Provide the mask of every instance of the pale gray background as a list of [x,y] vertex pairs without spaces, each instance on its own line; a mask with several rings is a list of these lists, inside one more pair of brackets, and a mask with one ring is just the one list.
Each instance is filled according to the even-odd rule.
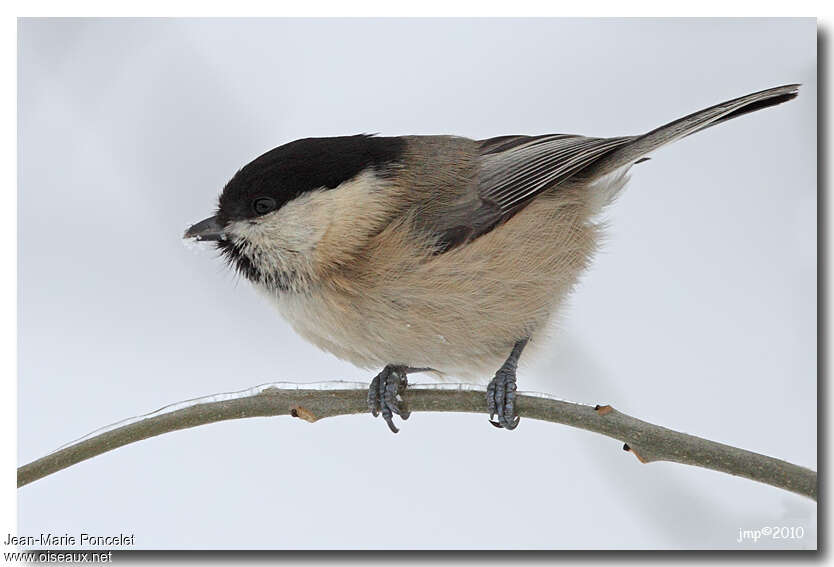
[[[814,20],[459,20],[23,20],[20,25],[19,459],[22,464],[100,426],[184,399],[280,380],[368,379],[372,376],[304,343],[244,281],[237,281],[210,252],[194,254],[179,242],[183,228],[209,214],[224,183],[239,167],[265,150],[299,137],[378,132],[387,135],[449,133],[479,138],[512,133],[564,132],[606,136],[635,134],[723,100],[784,83],[804,83],[798,100],[708,130],[656,153],[652,161],[637,167],[623,197],[609,209],[609,241],[571,299],[544,355],[521,364],[520,389],[549,392],[571,400],[606,404],[653,422],[816,468],[816,33]],[[813,548],[816,544],[816,505],[800,496],[718,473],[666,463],[642,465],[611,438],[525,419],[513,434],[490,427],[485,416],[414,414],[397,437],[371,417],[343,417],[310,424],[279,418],[228,422],[170,434],[105,454],[24,488],[19,493],[19,533],[135,533],[139,548]],[[802,525],[805,540],[737,545],[738,529]]]

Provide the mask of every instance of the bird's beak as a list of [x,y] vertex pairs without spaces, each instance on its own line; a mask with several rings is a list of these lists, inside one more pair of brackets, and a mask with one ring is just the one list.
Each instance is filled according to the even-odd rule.
[[203,220],[189,227],[184,233],[183,238],[192,238],[198,241],[212,241],[225,240],[226,236],[225,231],[218,221],[217,217],[213,216]]

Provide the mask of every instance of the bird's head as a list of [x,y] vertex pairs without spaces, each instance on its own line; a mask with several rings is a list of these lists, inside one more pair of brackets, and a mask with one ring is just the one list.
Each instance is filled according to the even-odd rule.
[[303,286],[315,271],[317,246],[334,223],[360,213],[370,190],[376,190],[385,170],[400,157],[402,145],[397,138],[379,138],[366,135],[301,139],[273,149],[241,168],[225,186],[219,198],[216,214],[189,227],[183,238],[214,242],[234,270],[253,282],[278,291],[287,291]]

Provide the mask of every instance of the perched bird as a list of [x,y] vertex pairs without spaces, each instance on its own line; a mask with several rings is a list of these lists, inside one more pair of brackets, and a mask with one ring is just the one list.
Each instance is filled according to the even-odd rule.
[[402,396],[409,372],[428,370],[469,378],[493,375],[486,394],[492,424],[513,430],[519,422],[514,410],[517,364],[523,349],[547,324],[590,261],[598,245],[601,230],[594,218],[625,185],[630,168],[661,146],[727,120],[796,98],[799,85],[787,85],[765,90],[713,106],[637,136],[601,138],[565,134],[504,136],[482,140],[451,136],[380,137],[368,135],[302,139],[274,148],[241,168],[223,188],[215,215],[189,227],[183,237],[216,242],[229,264],[272,301],[297,332],[317,346],[363,368],[384,367],[369,385],[369,411],[382,415],[394,433],[393,414],[409,417]]

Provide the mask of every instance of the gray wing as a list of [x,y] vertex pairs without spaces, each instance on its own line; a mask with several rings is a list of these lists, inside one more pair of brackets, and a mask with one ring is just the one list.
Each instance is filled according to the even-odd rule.
[[534,136],[505,136],[481,141],[480,169],[478,182],[480,195],[485,200],[496,204],[504,215],[511,215],[524,206],[542,192],[557,186],[612,151],[632,141],[634,137],[598,138],[561,134]]
[[592,138],[567,134],[550,134],[542,136],[502,136],[478,141],[477,175],[475,181],[477,196],[454,207],[444,209],[441,217],[432,215],[429,223],[437,237],[437,253],[441,253],[471,241],[488,232],[511,217],[544,191],[557,186],[610,152],[630,142],[634,138]]
[[561,134],[537,136],[503,136],[479,141],[477,184],[478,197],[469,203],[469,208],[454,211],[453,220],[444,225],[438,224],[442,252],[471,240],[487,232],[511,216],[544,191],[556,187],[574,177],[589,180],[644,160],[647,154],[671,142],[725,121],[791,100],[797,96],[799,85],[791,84],[764,90],[718,104],[669,123],[640,136],[598,138]]
[[437,253],[441,253],[466,243],[488,232],[520,210],[542,192],[557,186],[590,164],[632,140],[632,137],[614,138],[596,138],[563,134],[552,134],[540,136],[505,136],[478,141],[477,198],[445,212],[443,222],[434,218],[438,237]]
[[791,84],[764,90],[718,104],[676,120],[640,136],[609,138],[593,138],[558,134],[534,137],[522,136],[508,136],[481,141],[481,172],[479,177],[480,191],[482,198],[496,202],[505,214],[510,214],[546,189],[556,186],[575,175],[588,179],[596,178],[622,167],[637,163],[647,154],[678,139],[734,118],[791,100],[797,96],[799,85]]

